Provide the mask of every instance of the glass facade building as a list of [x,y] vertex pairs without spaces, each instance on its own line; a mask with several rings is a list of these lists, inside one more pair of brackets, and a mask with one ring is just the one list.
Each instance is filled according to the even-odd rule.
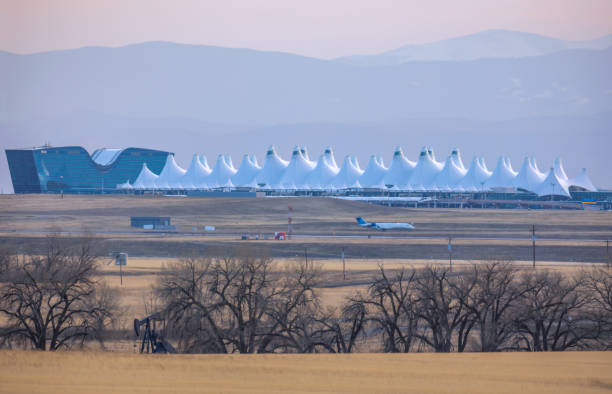
[[163,151],[138,148],[114,149],[101,149],[94,152],[91,156],[84,148],[76,146],[66,147],[43,147],[37,148],[5,150],[15,193],[45,193],[49,192],[82,193],[100,193],[117,189],[117,185],[127,182],[133,183],[141,171],[144,162],[153,173],[159,174],[164,166],[167,156],[172,153]]

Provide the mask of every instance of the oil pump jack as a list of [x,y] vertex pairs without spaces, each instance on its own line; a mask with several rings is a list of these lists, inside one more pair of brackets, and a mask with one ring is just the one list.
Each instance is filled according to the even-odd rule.
[[134,329],[136,336],[141,338],[140,353],[177,353],[173,346],[162,337],[156,330],[156,322],[160,322],[164,319],[158,314],[156,313],[141,319],[134,319]]

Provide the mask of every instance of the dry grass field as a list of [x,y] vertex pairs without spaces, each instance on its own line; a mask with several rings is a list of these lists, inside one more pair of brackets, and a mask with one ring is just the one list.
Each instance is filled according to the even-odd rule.
[[299,234],[322,233],[364,234],[364,230],[355,226],[355,216],[362,216],[369,220],[388,221],[407,221],[416,224],[415,235],[454,235],[493,236],[498,235],[526,237],[531,224],[538,226],[541,237],[582,238],[599,238],[612,233],[612,212],[598,211],[532,210],[425,209],[394,208],[329,198],[182,198],[168,197],[95,195],[91,196],[67,195],[62,198],[56,195],[1,195],[0,200],[0,230],[32,230],[49,228],[53,226],[68,230],[76,231],[86,228],[97,230],[134,231],[129,226],[129,216],[170,216],[181,231],[190,231],[194,226],[215,225],[218,232],[260,232],[281,231],[286,228],[288,204],[293,207],[294,230]]
[[[22,251],[36,251],[44,247],[45,235],[36,232],[53,228],[77,232],[88,230],[96,233],[103,254],[116,250],[128,252],[130,256],[121,287],[118,267],[103,264],[104,279],[113,287],[119,288],[127,320],[146,315],[144,305],[150,297],[151,289],[163,264],[178,261],[183,255],[210,255],[241,246],[266,250],[281,265],[305,259],[306,249],[310,259],[321,265],[325,273],[319,292],[325,305],[339,305],[345,296],[366,288],[380,263],[389,269],[432,264],[449,264],[445,238],[396,239],[375,237],[382,235],[408,235],[420,237],[440,237],[453,236],[453,258],[455,266],[463,266],[489,259],[506,259],[528,268],[531,264],[531,243],[527,240],[468,240],[460,237],[528,237],[530,224],[536,224],[539,237],[560,238],[555,241],[538,241],[538,268],[571,270],[605,261],[605,247],[587,240],[612,238],[612,212],[577,211],[418,209],[393,208],[327,198],[193,198],[126,196],[28,195],[1,195],[0,200],[0,244],[11,245]],[[177,234],[167,235],[152,231],[147,232],[129,227],[129,218],[133,216],[170,216],[177,227]],[[238,234],[286,230],[288,204],[293,206],[294,231],[302,237],[289,241],[240,241]],[[410,232],[381,232],[359,228],[353,219],[360,215],[372,220],[413,222],[417,230]],[[374,235],[374,238],[318,238],[316,234]],[[217,236],[203,234],[203,225],[215,225],[218,232],[237,235]],[[348,281],[342,279],[340,252],[345,249]]]
[[[538,268],[572,272],[605,261],[605,247],[590,240],[612,238],[612,214],[608,212],[567,211],[408,209],[384,207],[325,198],[236,199],[97,196],[74,196],[34,195],[30,196],[0,196],[0,245],[34,252],[44,247],[46,229],[54,228],[75,233],[66,237],[78,237],[81,230],[94,231],[103,255],[112,250],[128,251],[130,257],[120,285],[119,268],[102,260],[101,279],[118,290],[122,311],[122,335],[105,343],[110,352],[90,351],[56,352],[0,351],[0,392],[13,393],[51,392],[73,393],[92,392],[116,393],[151,392],[277,393],[296,392],[399,392],[472,393],[506,392],[545,393],[603,392],[612,390],[612,352],[464,354],[240,355],[134,355],[134,338],[131,329],[132,318],[148,315],[145,305],[151,301],[152,286],[163,266],[191,255],[205,256],[243,246],[265,250],[281,266],[304,260],[306,248],[309,258],[322,267],[322,280],[317,290],[324,306],[340,306],[347,296],[366,289],[380,263],[388,269],[449,263],[445,237],[453,236],[453,264],[458,267],[505,258],[522,267],[531,267],[531,242],[524,240],[474,240],[463,237],[489,237],[528,238],[531,224],[536,224],[539,237],[557,239],[553,241],[538,240]],[[424,237],[419,239],[363,238],[322,238],[317,235],[382,235],[378,232],[357,227],[353,218],[360,215],[372,220],[413,222],[417,229],[411,233],[395,232],[385,234]],[[178,233],[168,235],[129,228],[129,218],[133,216],[171,216]],[[294,232],[302,237],[288,241],[240,241],[238,235],[286,230],[287,204],[293,205]],[[202,231],[203,225],[214,225],[223,236],[206,235]],[[341,248],[346,250],[347,281],[342,279]],[[87,347],[97,349],[97,343]]]
[[0,351],[0,393],[154,393],[163,392],[186,393],[206,392],[215,393],[334,393],[350,392],[371,393],[586,393],[609,392],[612,388],[612,352],[516,353],[484,354],[391,354],[318,355],[147,355],[89,352],[51,352]]
[[[188,198],[137,196],[86,196],[66,195],[63,199],[56,195],[0,195],[0,244],[10,244],[23,251],[40,249],[45,237],[40,232],[53,228],[75,232],[86,230],[96,233],[105,249],[127,251],[131,256],[172,258],[195,254],[212,254],[242,245],[264,249],[277,258],[295,258],[303,255],[306,248],[311,257],[322,260],[339,258],[341,248],[345,247],[347,258],[367,260],[396,259],[442,261],[447,258],[446,237],[454,237],[454,259],[468,261],[496,258],[524,261],[531,259],[530,228],[535,223],[538,238],[554,238],[560,241],[538,241],[538,260],[552,262],[605,262],[605,239],[612,239],[612,212],[541,210],[415,209],[386,207],[329,198]],[[170,216],[178,233],[145,232],[129,227],[129,216]],[[289,203],[293,208],[293,231],[299,237],[287,242],[263,241],[240,241],[240,234],[270,233],[287,229],[287,207]],[[370,220],[413,222],[417,228],[411,232],[397,231],[383,233],[358,227],[355,222],[355,216],[362,216]],[[371,235],[375,238],[319,238],[314,235]],[[380,239],[379,235],[408,235],[422,238],[412,239]],[[519,238],[521,240],[461,240],[467,237]],[[216,226],[215,233],[210,234],[203,231],[205,225]],[[219,233],[232,236],[219,237]]]

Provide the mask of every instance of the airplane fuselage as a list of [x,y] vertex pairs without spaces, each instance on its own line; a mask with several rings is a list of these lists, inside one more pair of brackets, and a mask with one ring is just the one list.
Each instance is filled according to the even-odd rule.
[[387,230],[398,229],[409,230],[413,230],[414,226],[410,223],[406,223],[376,222],[366,222],[363,218],[359,217],[355,219],[357,220],[359,226],[364,227],[369,227],[384,231]]

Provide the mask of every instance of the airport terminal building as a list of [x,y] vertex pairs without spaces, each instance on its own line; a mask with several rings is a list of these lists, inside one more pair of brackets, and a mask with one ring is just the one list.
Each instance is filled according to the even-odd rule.
[[[533,156],[525,157],[520,167],[514,169],[509,157],[500,155],[494,167],[488,167],[483,157],[476,155],[468,165],[464,164],[458,149],[453,149],[444,161],[437,161],[431,147],[423,147],[415,162],[406,157],[400,147],[396,148],[387,165],[381,156],[372,155],[366,166],[362,167],[355,156],[347,155],[342,162],[337,162],[330,146],[315,161],[311,159],[305,147],[295,146],[288,161],[284,159],[270,145],[261,164],[254,155],[245,154],[237,168],[228,154],[219,154],[211,167],[205,155],[195,154],[187,168],[179,167],[171,152],[139,148],[113,149],[98,149],[91,155],[83,148],[78,146],[58,147],[45,146],[36,148],[5,150],[15,193],[103,193],[166,194],[248,197],[257,195],[284,196],[333,196],[343,198],[359,198],[368,202],[412,206],[485,207],[544,207],[544,201],[574,201],[563,207],[571,209],[593,208],[608,209],[612,203],[612,192],[598,190],[590,180],[585,169],[571,177],[567,175],[560,158],[555,159],[547,171],[541,171]],[[554,203],[554,207],[562,208],[561,203]],[[523,201],[522,205],[510,201]]]
[[91,156],[84,148],[77,146],[56,147],[44,146],[35,148],[6,150],[7,158],[13,186],[15,193],[95,193],[116,190],[117,185],[127,181],[134,182],[141,170],[144,162],[154,171],[160,173],[170,152],[138,148],[114,149],[97,149]]

